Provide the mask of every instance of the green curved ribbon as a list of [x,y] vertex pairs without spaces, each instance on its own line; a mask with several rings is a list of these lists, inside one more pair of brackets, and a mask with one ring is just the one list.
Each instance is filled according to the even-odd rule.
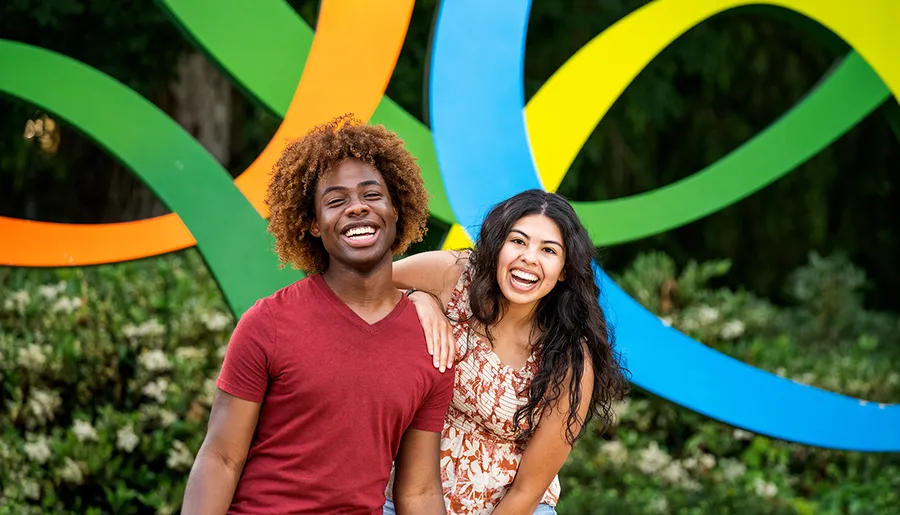
[[677,182],[640,195],[604,201],[573,202],[573,206],[591,232],[594,243],[599,246],[630,241],[669,230],[706,216],[742,199],[790,172],[848,131],[890,97],[890,92],[878,75],[856,52],[852,52],[812,92],[777,121],[744,144],[705,169]]
[[[242,86],[277,115],[285,116],[311,47],[314,33],[307,23],[282,0],[257,0],[253,2],[233,2],[226,6],[215,0],[158,0],[180,27]],[[416,159],[421,169],[426,189],[432,196],[429,206],[432,216],[450,224],[456,219],[452,214],[441,177],[430,129],[385,95],[370,119],[373,123],[382,124],[396,132]]]
[[[5,70],[0,76],[0,90],[49,110],[73,124],[129,167],[173,212],[177,212],[192,233],[202,254],[236,315],[243,313],[256,300],[301,277],[297,272],[279,269],[276,255],[272,252],[273,240],[266,230],[265,222],[236,187],[227,171],[188,133],[164,113],[140,95],[112,78],[82,63],[48,50],[0,39],[0,59]],[[65,87],[59,87],[59,77],[65,77]]]

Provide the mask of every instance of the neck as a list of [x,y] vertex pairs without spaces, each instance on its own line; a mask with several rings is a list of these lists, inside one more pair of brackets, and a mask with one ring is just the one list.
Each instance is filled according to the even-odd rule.
[[356,305],[370,305],[385,302],[396,302],[399,292],[393,285],[391,256],[389,253],[384,259],[373,267],[365,269],[355,268],[339,262],[332,260],[327,270],[322,273],[323,279],[337,296],[347,304]]
[[524,342],[530,347],[531,343],[530,338],[536,313],[537,304],[518,305],[506,303],[503,309],[503,313],[500,319],[495,325],[494,332],[506,332],[519,335],[519,339]]

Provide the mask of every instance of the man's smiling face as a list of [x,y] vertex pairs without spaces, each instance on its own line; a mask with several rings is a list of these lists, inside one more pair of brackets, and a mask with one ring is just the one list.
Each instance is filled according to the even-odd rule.
[[395,241],[398,213],[392,202],[388,189],[381,174],[370,164],[354,159],[346,159],[335,166],[319,179],[315,193],[315,219],[311,224],[310,233],[321,239],[330,259],[341,263],[349,268],[361,271],[367,271],[391,256],[391,249]]

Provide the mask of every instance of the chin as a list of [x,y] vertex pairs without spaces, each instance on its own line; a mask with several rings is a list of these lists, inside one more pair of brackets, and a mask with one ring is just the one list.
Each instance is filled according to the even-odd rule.
[[392,254],[389,249],[384,250],[374,249],[361,249],[357,251],[345,253],[339,259],[348,266],[359,269],[370,269],[392,258]]

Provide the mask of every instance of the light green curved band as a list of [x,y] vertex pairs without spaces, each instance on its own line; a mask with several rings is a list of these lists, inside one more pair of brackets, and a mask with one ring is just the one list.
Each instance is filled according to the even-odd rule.
[[[279,270],[277,256],[272,252],[273,240],[267,231],[265,222],[235,186],[229,174],[192,136],[145,98],[108,76],[82,63],[47,50],[0,39],[0,60],[5,66],[0,78],[0,91],[40,106],[67,120],[106,149],[134,172],[172,211],[177,212],[192,233],[204,258],[220,285],[234,314],[243,313],[254,301],[299,278],[297,271]],[[65,87],[59,88],[59,77],[65,77]]]
[[574,207],[590,231],[594,243],[599,246],[626,242],[670,230],[713,213],[746,197],[790,172],[844,134],[890,97],[890,92],[872,68],[855,52],[851,52],[837,68],[831,73],[806,97],[777,121],[743,145],[705,169],[677,182],[643,194],[606,201],[573,202]]

